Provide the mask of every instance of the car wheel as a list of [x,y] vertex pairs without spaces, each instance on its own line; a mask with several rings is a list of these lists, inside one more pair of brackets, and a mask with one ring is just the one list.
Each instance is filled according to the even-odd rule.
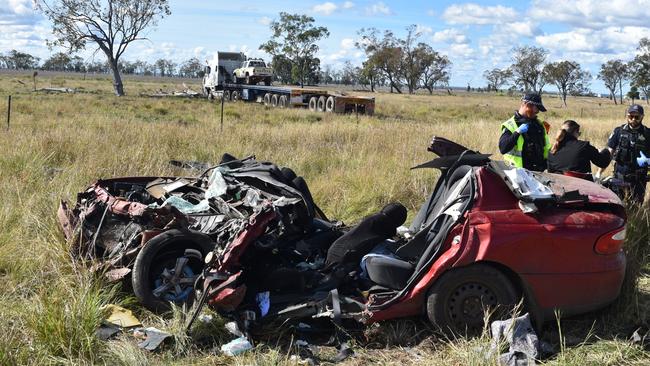
[[178,305],[189,304],[193,301],[193,287],[196,279],[203,269],[203,258],[211,248],[212,244],[210,239],[200,234],[184,232],[177,230],[170,230],[150,239],[139,253],[134,263],[132,275],[132,285],[136,298],[147,308],[155,312],[163,312],[170,309],[170,302]]
[[265,78],[264,81],[264,85],[266,86],[270,86],[272,81],[270,77],[269,78]]
[[490,319],[496,319],[506,317],[514,307],[517,301],[517,293],[511,282],[503,273],[492,267],[482,264],[476,264],[471,266],[451,270],[440,277],[430,289],[427,298],[426,310],[429,320],[447,334],[475,336],[480,335],[484,326],[484,320],[486,312],[491,314]]

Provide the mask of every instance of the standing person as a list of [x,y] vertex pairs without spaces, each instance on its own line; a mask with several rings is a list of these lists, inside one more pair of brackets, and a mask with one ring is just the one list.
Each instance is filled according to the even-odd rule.
[[542,99],[539,94],[529,93],[522,96],[520,107],[509,120],[505,121],[501,126],[502,133],[499,142],[499,149],[507,163],[516,167],[521,167],[535,171],[544,171],[547,167],[547,161],[548,153],[551,147],[548,135],[549,125],[536,117],[539,112],[546,112],[546,108],[542,105]]
[[627,119],[626,123],[614,129],[613,133],[609,137],[607,145],[613,156],[614,164],[614,178],[624,183],[620,186],[612,186],[612,190],[622,198],[628,198],[633,201],[639,203],[643,203],[646,188],[650,152],[650,129],[643,125],[644,111],[643,106],[634,104],[628,107],[626,115]]
[[572,120],[566,120],[563,124],[561,129],[556,136],[555,141],[549,153],[548,160],[548,171],[552,173],[579,173],[578,176],[588,180],[593,181],[591,170],[591,163],[601,168],[607,167],[611,160],[611,156],[610,151],[606,148],[599,151],[587,141],[579,140],[580,132],[580,125],[576,122]]

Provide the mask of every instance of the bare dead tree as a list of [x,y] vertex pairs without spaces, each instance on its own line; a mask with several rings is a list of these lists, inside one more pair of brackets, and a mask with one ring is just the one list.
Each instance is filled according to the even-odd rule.
[[141,35],[146,28],[156,25],[158,19],[171,14],[169,7],[168,0],[34,0],[36,7],[53,23],[53,33],[56,39],[49,42],[50,46],[64,46],[71,52],[83,49],[89,44],[93,44],[105,54],[113,75],[114,93],[119,96],[125,95],[119,68],[119,61],[129,44],[135,41],[147,39]]

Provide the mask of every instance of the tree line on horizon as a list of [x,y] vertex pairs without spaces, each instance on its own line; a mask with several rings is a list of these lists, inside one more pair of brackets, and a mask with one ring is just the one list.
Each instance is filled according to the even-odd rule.
[[[285,84],[304,84],[333,83],[362,86],[373,91],[379,86],[388,87],[391,92],[412,94],[424,88],[431,94],[435,88],[449,87],[452,64],[448,57],[435,50],[421,39],[423,34],[416,25],[407,26],[405,38],[398,37],[391,30],[363,29],[358,31],[359,39],[354,45],[367,56],[360,66],[354,66],[348,61],[338,71],[329,65],[321,68],[321,60],[315,56],[319,49],[318,42],[331,34],[326,27],[316,25],[313,16],[280,12],[279,18],[269,23],[270,39],[258,48],[270,55],[275,80]],[[178,64],[171,60],[160,59],[152,63],[138,60],[128,61],[121,59],[126,49],[132,42],[144,39],[140,34],[146,29],[156,25],[157,21],[171,14],[168,0],[152,0],[145,2],[134,0],[110,0],[101,7],[81,0],[35,0],[36,7],[52,22],[55,40],[47,42],[49,46],[63,46],[69,53],[56,53],[39,65],[40,58],[15,50],[0,56],[0,68],[29,69],[41,68],[45,70],[112,73],[116,96],[124,94],[121,74],[198,77],[203,76],[203,65],[196,57]],[[509,67],[486,70],[482,74],[488,83],[486,91],[498,91],[506,85],[510,85],[510,90],[542,92],[546,85],[555,85],[566,106],[567,95],[588,95],[591,74],[576,61],[570,60],[547,62],[548,50],[534,46],[518,46],[511,49],[512,63]],[[611,60],[602,64],[597,77],[602,80],[614,102],[623,102],[623,85],[631,84],[627,97],[637,100],[642,92],[647,101],[650,91],[650,40],[644,37],[639,43],[637,56],[631,61]],[[106,62],[84,63],[80,56],[73,56],[76,51],[84,49],[89,45],[96,47],[106,55]]]

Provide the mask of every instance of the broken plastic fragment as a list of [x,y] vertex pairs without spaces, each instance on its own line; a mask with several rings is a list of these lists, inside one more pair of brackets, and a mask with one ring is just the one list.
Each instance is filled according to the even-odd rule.
[[232,356],[236,356],[245,352],[253,348],[252,344],[248,340],[248,339],[244,337],[240,337],[233,340],[228,343],[221,346],[221,350],[225,355]]
[[505,174],[511,182],[514,189],[518,190],[522,197],[529,197],[533,199],[553,198],[553,193],[551,189],[535,178],[535,176],[528,170],[521,168],[513,168],[515,169],[504,170]]
[[249,189],[246,194],[246,195],[243,200],[243,204],[250,207],[256,207],[260,205],[261,203],[261,199],[258,191],[251,189]]
[[[176,196],[172,196],[165,200],[164,202],[160,207],[163,207],[169,205],[176,207],[180,212],[187,214],[208,211],[210,207],[208,201],[204,199],[195,205],[187,201],[180,197]],[[149,208],[158,208],[159,206],[156,203],[149,205]]]
[[116,325],[120,327],[127,328],[142,325],[140,321],[134,316],[131,311],[114,304],[110,304],[105,306],[101,309],[111,314],[105,319],[105,322]]
[[261,317],[263,317],[268,313],[270,306],[270,294],[269,290],[264,292],[258,293],[256,296],[256,302],[260,310]]
[[227,192],[227,184],[222,175],[220,169],[214,169],[208,180],[208,187],[205,196],[208,199],[215,197],[221,196]]
[[139,328],[134,330],[134,335],[138,336],[139,335],[144,336],[144,340],[138,343],[138,347],[149,351],[153,351],[157,349],[167,338],[171,337],[171,334],[162,331],[154,327],[149,327],[145,328]]
[[224,326],[227,331],[234,335],[238,337],[244,337],[244,334],[240,331],[239,327],[236,322],[233,321],[226,323]]

